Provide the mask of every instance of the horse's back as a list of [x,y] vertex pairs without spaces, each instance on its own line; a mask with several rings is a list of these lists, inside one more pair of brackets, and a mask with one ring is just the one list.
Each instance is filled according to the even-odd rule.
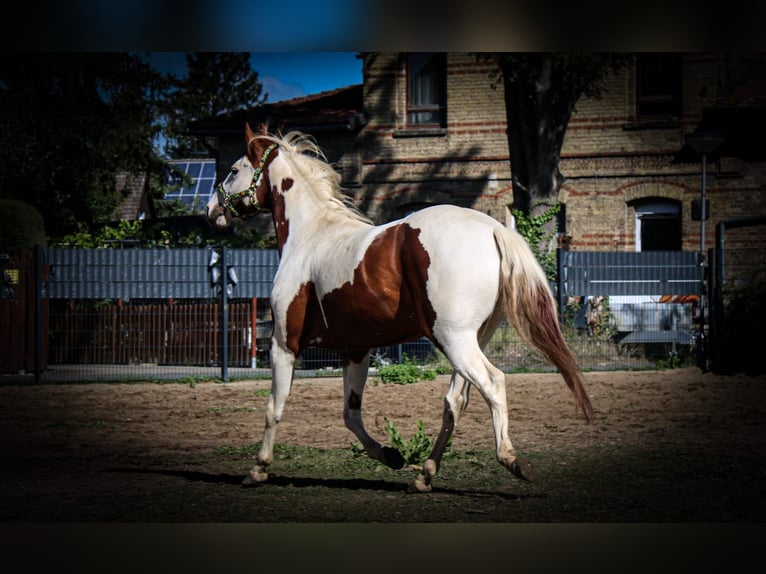
[[475,210],[448,205],[439,205],[430,207],[411,214],[401,221],[419,231],[419,238],[433,259],[437,258],[442,264],[453,266],[483,269],[495,265],[499,262],[494,234],[498,230],[502,230],[503,226],[490,216]]
[[400,221],[407,222],[415,226],[420,227],[431,224],[446,225],[456,226],[462,228],[468,228],[485,227],[488,229],[503,227],[499,222],[483,212],[468,208],[452,205],[434,205],[412,213]]

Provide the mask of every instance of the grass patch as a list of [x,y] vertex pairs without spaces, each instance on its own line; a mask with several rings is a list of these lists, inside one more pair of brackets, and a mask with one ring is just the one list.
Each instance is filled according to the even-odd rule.
[[[516,479],[496,461],[494,452],[479,450],[458,451],[441,465],[430,494],[406,494],[405,490],[417,473],[410,466],[396,472],[350,449],[324,449],[276,444],[270,480],[257,488],[229,494],[227,517],[237,517],[237,501],[241,496],[246,519],[270,522],[298,521],[305,522],[749,522],[762,520],[764,505],[760,497],[766,469],[763,453],[727,449],[659,443],[650,446],[614,444],[587,448],[539,449],[521,453],[536,467],[539,479],[532,484]],[[244,474],[260,446],[256,444],[243,447],[225,447],[216,450],[213,459],[204,464]],[[253,516],[252,504],[257,504],[258,512]]]

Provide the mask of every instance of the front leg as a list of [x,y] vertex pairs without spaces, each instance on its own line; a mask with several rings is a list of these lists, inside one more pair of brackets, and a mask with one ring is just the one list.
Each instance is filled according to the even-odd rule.
[[352,431],[362,444],[368,456],[373,459],[379,461],[393,469],[401,469],[404,465],[404,459],[398,451],[389,447],[384,447],[366,432],[361,413],[362,399],[369,366],[369,351],[357,362],[348,358],[344,359],[343,369],[344,391],[344,408],[343,412],[344,422],[347,428]]
[[266,469],[273,461],[273,450],[277,426],[281,418],[284,407],[291,388],[294,371],[295,355],[292,351],[281,346],[276,340],[272,339],[271,357],[272,365],[272,386],[266,409],[266,417],[265,428],[261,447],[256,459],[256,465],[249,471],[242,484],[244,487],[266,481],[268,477]]

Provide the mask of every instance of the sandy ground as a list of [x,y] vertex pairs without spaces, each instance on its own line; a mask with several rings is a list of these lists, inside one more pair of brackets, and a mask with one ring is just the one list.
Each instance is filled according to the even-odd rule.
[[[225,383],[169,384],[146,383],[0,386],[0,452],[6,462],[36,460],[43,471],[47,453],[59,458],[68,451],[75,458],[119,464],[149,454],[156,458],[166,453],[205,451],[224,445],[239,446],[261,440],[269,380]],[[584,447],[624,442],[646,445],[669,437],[690,445],[718,443],[737,448],[763,448],[766,431],[766,377],[720,376],[690,368],[678,370],[586,373],[587,389],[594,407],[594,420],[590,425],[576,412],[572,395],[558,374],[515,374],[507,376],[510,434],[515,447],[522,451],[538,446],[577,445]],[[348,448],[356,439],[342,422],[342,380],[335,378],[295,380],[277,436],[278,443],[326,448]],[[383,384],[370,379],[364,397],[363,414],[369,432],[385,442],[385,417],[389,418],[406,438],[415,433],[419,419],[424,421],[428,434],[435,434],[440,424],[443,399],[450,377],[441,375],[436,380],[407,385]],[[459,422],[453,441],[455,449],[494,449],[489,407],[474,389],[470,403]]]

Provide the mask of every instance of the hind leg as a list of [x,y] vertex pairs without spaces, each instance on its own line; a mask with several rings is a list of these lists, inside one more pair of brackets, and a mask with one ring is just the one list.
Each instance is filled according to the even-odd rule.
[[[482,352],[474,335],[469,333],[465,336],[453,338],[452,343],[444,346],[445,352],[459,374],[477,388],[489,406],[492,420],[497,460],[517,477],[527,480],[534,480],[535,476],[534,470],[529,462],[516,456],[508,432],[508,424],[507,403],[504,373],[492,365]],[[414,491],[430,491],[430,483],[438,468],[438,456],[436,460],[427,460],[421,473],[409,488]],[[448,396],[455,402],[461,392],[451,386]],[[448,424],[448,407],[454,411],[452,404],[445,397],[445,420]]]
[[510,440],[508,432],[508,424],[507,403],[505,381],[505,374],[490,363],[482,353],[481,359],[488,376],[489,384],[477,385],[477,387],[489,406],[493,425],[497,460],[513,474],[519,478],[530,481],[536,479],[535,471],[530,462],[517,456]]
[[[421,473],[409,487],[409,492],[426,492],[431,490],[431,480],[439,470],[441,458],[458,423],[459,417],[468,406],[471,386],[468,381],[455,370],[452,375],[449,389],[444,401],[444,405],[442,427]],[[502,318],[501,310],[496,310],[492,317],[483,325],[479,332],[478,337],[481,349],[486,346]]]
[[272,386],[266,409],[266,421],[262,444],[256,459],[256,465],[249,471],[242,484],[244,486],[248,486],[265,481],[269,478],[266,469],[273,461],[273,449],[277,426],[281,418],[284,407],[291,388],[295,358],[294,354],[273,341],[271,353],[272,369]]
[[362,399],[369,366],[369,351],[358,363],[348,358],[344,360],[343,372],[344,390],[344,405],[343,416],[345,425],[360,441],[369,457],[379,461],[393,469],[398,469],[404,467],[404,459],[398,451],[389,447],[384,447],[366,432],[361,413]]
[[452,376],[450,386],[444,401],[444,405],[442,425],[429,457],[425,462],[421,471],[408,488],[408,492],[427,492],[431,490],[431,480],[439,470],[441,458],[462,412],[467,407],[470,386],[464,377],[455,371]]

